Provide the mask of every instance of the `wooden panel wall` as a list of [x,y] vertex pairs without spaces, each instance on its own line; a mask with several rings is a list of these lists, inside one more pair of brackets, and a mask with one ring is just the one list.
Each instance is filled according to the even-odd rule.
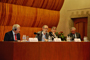
[[64,0],[0,0],[0,2],[14,4],[24,6],[35,7],[36,8],[40,8],[52,10],[60,11],[61,8],[63,4]]
[[4,36],[4,26],[0,26],[0,41],[2,41]]
[[41,27],[46,24],[50,27],[55,26],[59,25],[58,24],[59,18],[59,11],[48,10],[36,8],[21,6],[15,5],[3,3],[0,3],[0,4],[2,7],[0,10],[1,10],[0,15],[0,25],[3,26],[11,26],[16,23],[19,24],[21,25],[19,26],[26,27]]
[[50,28],[53,26],[56,26],[57,27],[59,20],[60,14],[60,10],[63,4],[64,0],[0,0],[0,40],[3,40],[5,33],[11,30],[14,23],[15,24],[19,24],[21,27],[21,32],[20,30],[21,38],[23,34],[24,36],[24,34],[31,37],[35,37],[36,36],[32,33],[36,32],[41,31],[42,26],[44,25],[48,25],[49,26],[49,30],[50,32]]

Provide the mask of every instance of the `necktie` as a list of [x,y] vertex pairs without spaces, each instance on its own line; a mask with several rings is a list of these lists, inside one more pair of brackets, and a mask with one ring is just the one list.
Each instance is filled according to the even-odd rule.
[[15,40],[17,40],[17,35],[15,33]]

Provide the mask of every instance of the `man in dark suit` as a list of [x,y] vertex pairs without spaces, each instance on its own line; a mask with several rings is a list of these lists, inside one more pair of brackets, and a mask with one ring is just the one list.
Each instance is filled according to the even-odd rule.
[[74,38],[80,38],[81,40],[81,38],[80,34],[76,32],[76,28],[74,27],[71,28],[71,33],[67,35],[70,36],[72,41],[74,41]]
[[6,33],[5,32],[4,41],[15,41],[20,40],[20,33],[19,35],[20,29],[20,25],[16,24],[14,24],[12,28],[12,31],[10,31]]
[[47,41],[47,40],[49,36],[48,30],[48,26],[46,25],[45,25],[42,27],[42,31],[40,31],[36,34],[36,38],[38,38],[38,41]]

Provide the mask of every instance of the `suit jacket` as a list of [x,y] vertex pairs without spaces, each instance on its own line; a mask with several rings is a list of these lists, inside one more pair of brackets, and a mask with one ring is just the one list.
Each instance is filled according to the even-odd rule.
[[[43,36],[42,31],[39,31],[37,35],[34,37],[38,38],[38,41],[42,41],[42,34]],[[46,33],[45,36],[47,40],[49,36],[49,33]]]
[[[72,33],[71,33],[67,35],[71,37],[72,37],[72,42],[74,40],[75,36],[74,37]],[[81,38],[80,34],[76,32],[75,35],[76,33],[76,38],[80,38],[81,40]]]
[[[4,41],[14,41],[14,38],[13,33],[14,32],[10,31],[6,33],[5,32]],[[17,40],[20,40],[20,34],[18,32],[17,36]]]

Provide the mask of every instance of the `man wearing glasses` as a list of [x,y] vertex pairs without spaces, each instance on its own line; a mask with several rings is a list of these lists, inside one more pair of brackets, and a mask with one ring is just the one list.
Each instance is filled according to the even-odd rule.
[[42,28],[42,31],[39,31],[36,36],[37,39],[38,37],[38,41],[43,41],[44,42],[45,40],[46,42],[49,36],[48,30],[48,26],[46,25],[45,24]]

